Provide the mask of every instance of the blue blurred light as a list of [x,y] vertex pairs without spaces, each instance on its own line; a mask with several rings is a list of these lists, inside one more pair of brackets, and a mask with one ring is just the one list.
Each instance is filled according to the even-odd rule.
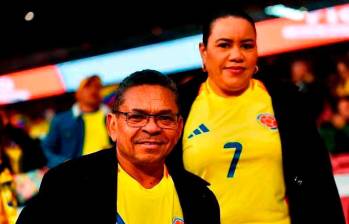
[[103,81],[103,85],[107,85],[120,82],[123,78],[136,71],[144,69],[154,69],[166,74],[174,73],[201,68],[201,61],[198,49],[198,45],[203,35],[195,35],[188,37],[159,43],[135,48],[96,56],[62,63],[57,65],[60,73],[62,74],[67,91],[72,91],[76,90],[81,80],[85,77],[94,74],[99,75]]
[[286,6],[282,4],[277,4],[279,5],[269,6],[264,9],[266,10],[264,10],[267,15],[269,15],[286,18],[293,20],[303,20],[305,16],[305,12],[300,10],[297,10],[292,8],[286,7]]

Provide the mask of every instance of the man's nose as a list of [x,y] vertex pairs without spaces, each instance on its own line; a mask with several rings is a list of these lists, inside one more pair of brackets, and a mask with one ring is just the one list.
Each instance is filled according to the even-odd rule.
[[149,133],[156,133],[161,131],[162,129],[158,126],[154,117],[149,117],[148,120],[147,124],[143,127],[143,130]]

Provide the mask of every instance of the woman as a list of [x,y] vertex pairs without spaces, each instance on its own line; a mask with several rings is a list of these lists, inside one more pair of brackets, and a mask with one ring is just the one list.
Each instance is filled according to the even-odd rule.
[[179,145],[172,159],[182,158],[186,169],[208,181],[219,202],[221,210],[221,220],[222,224],[253,223],[273,224],[304,223],[344,223],[340,201],[333,177],[328,153],[322,143],[312,119],[308,117],[299,95],[293,86],[273,83],[270,79],[261,81],[251,78],[258,71],[257,62],[256,29],[253,21],[246,13],[226,10],[212,14],[203,25],[203,41],[199,46],[204,69],[208,76],[198,76],[180,87],[181,93],[182,114],[186,120],[182,143],[183,147]]

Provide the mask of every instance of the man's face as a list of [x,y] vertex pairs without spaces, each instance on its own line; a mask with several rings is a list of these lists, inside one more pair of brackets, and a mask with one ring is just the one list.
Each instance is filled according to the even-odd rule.
[[102,100],[101,92],[102,86],[101,82],[97,79],[94,79],[87,85],[81,89],[77,95],[77,100],[78,100],[80,104],[89,105],[87,106],[98,108]]
[[[181,134],[183,123],[181,118],[178,119],[178,125],[173,129],[160,128],[155,121],[154,117],[150,117],[148,123],[141,127],[131,127],[126,121],[126,116],[120,113],[116,114],[108,114],[107,123],[108,121],[108,130],[111,137],[117,144],[118,161],[126,161],[129,163],[136,165],[157,165],[163,163],[166,157],[177,142]],[[132,87],[124,93],[122,105],[119,106],[118,111],[123,112],[129,112],[154,115],[177,114],[178,112],[178,108],[175,101],[175,95],[167,88],[157,85],[142,85],[138,86]]]
[[308,72],[309,74],[308,68],[306,63],[302,61],[297,61],[292,64],[291,69],[292,81],[296,84],[300,82],[304,81],[305,76]]

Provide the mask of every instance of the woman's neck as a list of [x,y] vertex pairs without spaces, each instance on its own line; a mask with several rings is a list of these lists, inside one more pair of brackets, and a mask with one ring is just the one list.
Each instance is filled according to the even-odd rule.
[[209,87],[213,92],[219,96],[224,97],[236,97],[241,95],[248,89],[249,85],[246,86],[246,87],[236,90],[225,90],[221,88],[219,88],[208,76],[208,83]]

